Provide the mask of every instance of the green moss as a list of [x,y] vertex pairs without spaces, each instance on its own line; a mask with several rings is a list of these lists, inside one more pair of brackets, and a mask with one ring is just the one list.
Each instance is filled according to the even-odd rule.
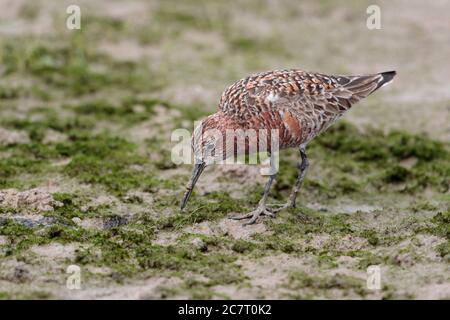
[[396,165],[395,165],[388,169],[387,169],[383,178],[385,182],[392,183],[405,182],[408,178],[410,174],[409,170],[403,167]]
[[[13,128],[13,129],[24,130],[28,132],[31,139],[35,142],[41,143],[43,137],[46,130],[50,129],[71,135],[79,135],[93,129],[95,126],[95,120],[88,117],[60,117],[55,110],[46,107],[44,108],[37,108],[30,112],[28,116],[22,119],[1,119],[0,122],[3,126]],[[39,118],[39,120],[32,119],[30,117]]]
[[231,248],[234,251],[238,253],[244,253],[252,251],[254,249],[255,245],[251,242],[243,240],[238,240],[236,241],[235,241]]
[[86,44],[85,33],[77,32],[57,46],[40,43],[36,41],[29,42],[23,41],[7,42],[2,49],[2,61],[7,67],[7,73],[22,73],[30,75],[56,90],[63,90],[69,94],[77,96],[85,94],[94,93],[109,87],[115,87],[126,86],[131,89],[139,89],[146,86],[147,90],[161,86],[162,80],[161,76],[150,81],[153,71],[148,69],[148,65],[125,62],[116,62],[105,56],[92,52]]
[[286,237],[278,236],[257,234],[252,237],[257,241],[254,245],[259,250],[253,250],[252,253],[255,256],[264,256],[274,252],[280,252],[289,254],[303,252],[302,248],[301,248],[293,241]]
[[94,135],[81,133],[79,134],[74,134],[69,137],[70,141],[66,143],[60,143],[56,145],[56,149],[60,155],[70,157],[68,156],[86,155],[84,156],[96,157],[103,160],[109,157],[120,156],[125,156],[126,152],[130,152],[134,150],[135,146],[124,139],[106,134]]
[[23,93],[23,89],[22,89],[18,87],[12,87],[0,86],[0,100],[7,100],[16,99],[20,97]]
[[[350,192],[364,192],[364,185],[368,185],[374,188],[386,190],[390,188],[386,183],[405,183],[404,191],[409,192],[427,187],[433,187],[444,192],[449,189],[450,183],[443,177],[450,176],[450,154],[448,146],[441,142],[435,141],[422,135],[415,135],[402,132],[392,132],[388,134],[372,129],[362,133],[355,127],[345,122],[340,122],[310,144],[310,162],[314,165],[313,159],[318,158],[324,161],[323,165],[328,169],[332,170],[332,175],[328,176],[328,180],[336,179],[336,184],[327,187],[328,181],[320,182],[325,188],[325,192],[332,190],[338,194]],[[400,161],[411,158],[417,159],[417,163],[409,169],[400,166]],[[336,174],[343,171],[349,173],[358,178],[358,183],[353,183],[350,177]]]
[[85,265],[90,263],[94,263],[96,262],[95,253],[89,248],[79,248],[75,250],[74,255],[75,253],[74,262],[77,264],[81,265]]
[[230,37],[228,41],[232,49],[235,50],[241,51],[245,53],[250,53],[254,54],[263,52],[266,53],[268,52],[266,51],[277,50],[277,54],[284,53],[284,47],[279,38],[271,37],[262,38],[250,37],[241,35],[237,36]]
[[433,234],[444,237],[449,240],[450,240],[450,209],[444,212],[439,212],[432,218],[432,222],[435,223],[433,227],[429,229]]
[[162,25],[156,24],[152,24],[151,28],[144,26],[140,28],[135,28],[138,29],[134,31],[132,35],[136,37],[138,41],[141,45],[158,44],[164,39],[164,37],[167,33],[167,29],[166,29],[160,26]]
[[180,212],[179,204],[182,194],[175,197],[172,196],[161,198],[155,204],[155,210],[172,209],[175,213],[170,215],[164,216],[156,220],[156,224],[159,229],[178,229],[188,225],[205,221],[213,221],[225,217],[227,213],[234,212],[239,212],[243,210],[243,200],[235,199],[224,193],[216,192],[212,192],[200,197],[192,196],[188,204],[186,212]]
[[[190,272],[201,274],[208,278],[207,286],[212,286],[218,284],[227,284],[242,281],[243,277],[238,267],[234,265],[235,257],[222,251],[219,240],[214,237],[203,237],[207,250],[192,245],[190,239],[186,237],[180,240],[177,245],[162,246],[151,244],[155,236],[155,230],[157,226],[150,221],[143,223],[139,218],[126,225],[122,225],[106,230],[78,234],[78,241],[89,244],[89,247],[80,248],[76,253],[74,262],[82,264],[91,264],[101,266],[108,266],[120,274],[130,276],[140,272],[147,271],[152,273],[172,275]],[[75,228],[68,229],[61,226],[54,226],[47,231],[46,236],[59,241],[71,241],[76,233],[82,231]]]
[[103,31],[107,30],[115,32],[118,32],[123,31],[124,27],[124,22],[118,18],[103,16],[92,15],[88,15],[84,17],[83,18],[83,22],[86,24],[86,28],[88,28],[93,32],[97,32],[97,30],[103,30]]
[[52,299],[53,295],[49,292],[44,290],[30,290],[32,291],[24,292],[16,292],[12,293],[6,292],[0,292],[0,300],[33,300]]
[[40,12],[40,6],[36,3],[24,3],[24,4],[20,6],[19,12],[19,16],[22,18],[33,21],[34,20],[37,18]]
[[207,30],[211,28],[212,24],[208,16],[203,12],[194,7],[192,10],[187,9],[185,6],[183,10],[176,5],[166,6],[160,6],[155,14],[156,22],[167,26],[175,28],[175,27],[190,28]]
[[6,247],[5,255],[7,256],[18,253],[23,250],[28,248],[33,245],[43,244],[49,242],[43,237],[35,234],[35,229],[30,228],[23,225],[15,222],[10,219],[8,219],[0,224],[0,235],[8,236],[10,240],[8,245]]
[[134,152],[136,146],[120,138],[107,135],[92,136],[86,135],[71,137],[71,143],[59,144],[55,147],[61,155],[73,157],[71,161],[64,169],[64,173],[81,181],[88,183],[100,184],[104,186],[110,191],[118,195],[122,195],[131,189],[135,189],[141,187],[149,187],[159,185],[159,179],[155,177],[148,172],[143,172],[132,167],[132,165],[144,165],[149,161]]
[[327,277],[313,276],[304,272],[300,271],[290,272],[288,280],[289,281],[286,285],[289,289],[298,290],[312,289],[315,290],[327,290],[334,289],[347,290],[351,290],[355,291],[359,294],[364,296],[366,294],[366,290],[364,289],[365,281],[357,278],[345,275],[337,274],[333,276]]
[[0,188],[8,188],[15,187],[21,183],[16,180],[21,174],[26,173],[34,174],[42,172],[47,168],[47,163],[41,159],[25,158],[21,157],[19,153],[6,158],[0,158]]
[[126,97],[119,104],[110,102],[105,100],[96,100],[90,101],[76,105],[70,105],[65,108],[72,109],[77,115],[87,116],[101,120],[105,120],[128,124],[131,125],[149,119],[153,113],[153,108],[157,105],[167,106],[166,102],[155,99],[141,99]]
[[187,272],[193,272],[201,274],[209,279],[208,285],[226,284],[235,283],[243,280],[243,276],[238,267],[232,263],[237,259],[235,257],[218,252],[212,252],[204,253],[195,249],[190,247],[170,246],[161,246],[153,245],[141,249],[136,252],[136,256],[141,267],[144,268],[179,271],[184,273]]
[[0,225],[0,234],[12,237],[17,237],[31,235],[34,233],[31,229],[24,226],[20,224],[16,223],[9,219],[5,219],[7,220],[2,220],[2,222]]
[[10,293],[2,291],[0,293],[0,300],[11,300],[13,297]]
[[206,282],[207,283],[200,281],[187,279],[181,289],[182,289],[180,293],[187,293],[190,299],[196,299],[194,300],[201,299],[199,300],[216,298],[223,299],[230,299],[230,297],[225,294],[221,294],[216,292],[210,287],[210,283]]
[[170,148],[166,148],[168,141],[161,138],[161,137],[156,136],[146,139],[145,142],[149,149],[153,152],[157,152],[159,156],[153,163],[157,169],[162,170],[166,170],[176,168],[176,164],[172,162],[171,155],[172,157]]
[[444,146],[442,142],[435,141],[422,135],[417,135],[407,134],[403,132],[396,131],[387,135],[388,139],[388,147],[391,154],[400,159],[408,159],[406,158],[414,157],[420,160],[429,161],[446,156],[448,156],[448,151],[444,149]]
[[361,258],[360,259],[358,263],[358,267],[361,269],[366,270],[369,266],[385,264],[387,260],[387,258],[377,254],[374,254],[368,251],[364,251],[366,252],[361,252],[353,253],[357,256]]
[[421,201],[412,206],[411,208],[414,212],[427,211],[438,211],[439,207],[437,205],[425,200],[426,201]]
[[267,224],[270,230],[274,232],[275,235],[283,235],[283,234],[291,236],[308,234],[309,233],[347,234],[352,234],[354,230],[349,223],[350,215],[346,214],[332,215],[324,215],[302,207],[302,211],[307,212],[307,216],[301,215],[289,215],[286,220],[281,223],[277,222],[268,222]]
[[397,131],[385,134],[381,131],[372,129],[362,133],[354,126],[344,121],[341,121],[316,140],[319,144],[328,149],[333,150],[339,153],[344,152],[351,154],[352,158],[360,160],[367,160],[382,161],[391,158],[395,158],[399,160],[414,157],[420,160],[431,160],[448,156],[448,152],[442,142],[435,141],[423,135],[415,135]]
[[319,254],[317,258],[318,260],[318,265],[321,267],[331,268],[335,268],[338,267],[338,264],[335,257],[331,255],[327,252],[323,252]]
[[53,211],[46,213],[46,216],[53,216],[61,218],[65,218],[66,223],[71,223],[70,220],[75,217],[83,218],[90,217],[103,216],[107,215],[110,211],[110,205],[106,204],[99,205],[95,206],[89,206],[89,211],[87,211],[81,207],[85,206],[90,200],[87,195],[81,195],[69,193],[53,193],[52,195],[54,200],[62,203],[62,206],[56,207]]
[[370,244],[374,246],[378,245],[380,241],[379,236],[377,231],[373,230],[363,230],[359,235],[367,239],[369,243]]
[[[71,131],[67,141],[49,145],[45,145],[35,142],[14,147],[13,154],[6,158],[0,159],[0,185],[4,187],[14,185],[11,179],[25,173],[39,173],[48,170],[61,170],[63,174],[76,178],[87,183],[101,184],[116,194],[121,195],[132,189],[143,187],[162,186],[167,186],[171,183],[162,182],[149,171],[141,171],[132,165],[150,165],[148,160],[136,152],[136,146],[120,138],[106,134],[93,135],[86,131]],[[60,168],[50,167],[50,160],[70,157],[71,161],[67,166]]]
[[342,176],[342,178],[337,181],[333,186],[332,189],[336,192],[343,194],[360,191],[361,187],[360,183],[359,183],[352,179],[348,177],[344,176]]
[[51,240],[57,240],[62,243],[75,242],[77,241],[82,242],[87,241],[91,237],[91,233],[89,231],[79,227],[68,226],[60,224],[56,224],[45,228],[45,232],[42,232],[41,234]]
[[448,239],[446,242],[439,245],[436,249],[440,256],[445,259],[446,262],[450,262],[450,242]]

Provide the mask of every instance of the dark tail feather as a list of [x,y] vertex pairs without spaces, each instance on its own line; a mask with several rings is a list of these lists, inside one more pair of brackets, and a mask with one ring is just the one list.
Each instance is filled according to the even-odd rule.
[[366,97],[383,86],[391,82],[396,74],[396,71],[390,71],[377,74],[364,76],[356,76],[348,77],[348,82],[342,85],[352,93],[352,97],[349,99],[352,104]]
[[379,81],[374,91],[391,82],[395,76],[396,75],[396,71],[386,71],[388,72],[383,72],[378,75],[380,75],[382,76],[381,81]]

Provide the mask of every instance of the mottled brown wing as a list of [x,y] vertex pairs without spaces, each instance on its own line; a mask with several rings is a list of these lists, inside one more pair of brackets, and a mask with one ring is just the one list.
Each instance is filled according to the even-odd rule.
[[304,75],[284,78],[282,81],[272,86],[265,86],[258,95],[257,101],[264,106],[274,109],[284,109],[296,111],[311,112],[315,110],[330,113],[330,115],[341,113],[346,111],[350,106],[350,101],[352,97],[352,93],[332,78],[319,75],[305,74]]
[[326,113],[330,116],[339,115],[349,109],[352,104],[365,97],[383,85],[383,74],[363,76],[331,76],[315,73],[310,73],[299,70],[283,70],[260,73],[250,76],[237,82],[228,88],[223,94],[218,108],[229,115],[245,119],[263,112],[285,109],[309,113],[315,110]]
[[276,128],[280,130],[280,146],[284,148],[297,146],[306,143],[325,130],[347,111],[355,103],[368,95],[386,83],[392,80],[395,72],[364,76],[329,76],[297,70],[283,70],[256,74],[237,82],[228,88],[222,96],[219,109],[235,122],[246,128]]

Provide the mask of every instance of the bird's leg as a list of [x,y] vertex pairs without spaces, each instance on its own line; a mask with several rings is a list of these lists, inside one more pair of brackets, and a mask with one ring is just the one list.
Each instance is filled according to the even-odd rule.
[[255,223],[255,222],[260,215],[267,215],[273,217],[275,216],[271,210],[266,207],[267,198],[270,190],[270,188],[277,174],[269,175],[269,179],[265,186],[264,190],[264,194],[259,202],[258,207],[253,211],[249,213],[242,216],[239,216],[231,217],[231,219],[238,220],[246,219],[250,219],[250,220],[243,224],[245,225],[249,225]]
[[307,170],[309,166],[309,162],[304,147],[300,147],[301,162],[298,163],[299,174],[296,182],[292,191],[288,202],[280,207],[281,208],[273,209],[271,210],[275,213],[281,210],[288,208],[295,208],[296,206],[296,201],[297,195],[302,185],[307,172]]

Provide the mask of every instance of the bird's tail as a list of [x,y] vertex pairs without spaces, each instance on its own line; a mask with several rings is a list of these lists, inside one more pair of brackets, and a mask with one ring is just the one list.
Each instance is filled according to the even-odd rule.
[[388,71],[372,75],[343,77],[339,80],[346,82],[342,84],[344,88],[351,92],[352,97],[350,98],[350,102],[353,103],[358,101],[366,97],[375,91],[391,82],[396,74],[396,71]]

